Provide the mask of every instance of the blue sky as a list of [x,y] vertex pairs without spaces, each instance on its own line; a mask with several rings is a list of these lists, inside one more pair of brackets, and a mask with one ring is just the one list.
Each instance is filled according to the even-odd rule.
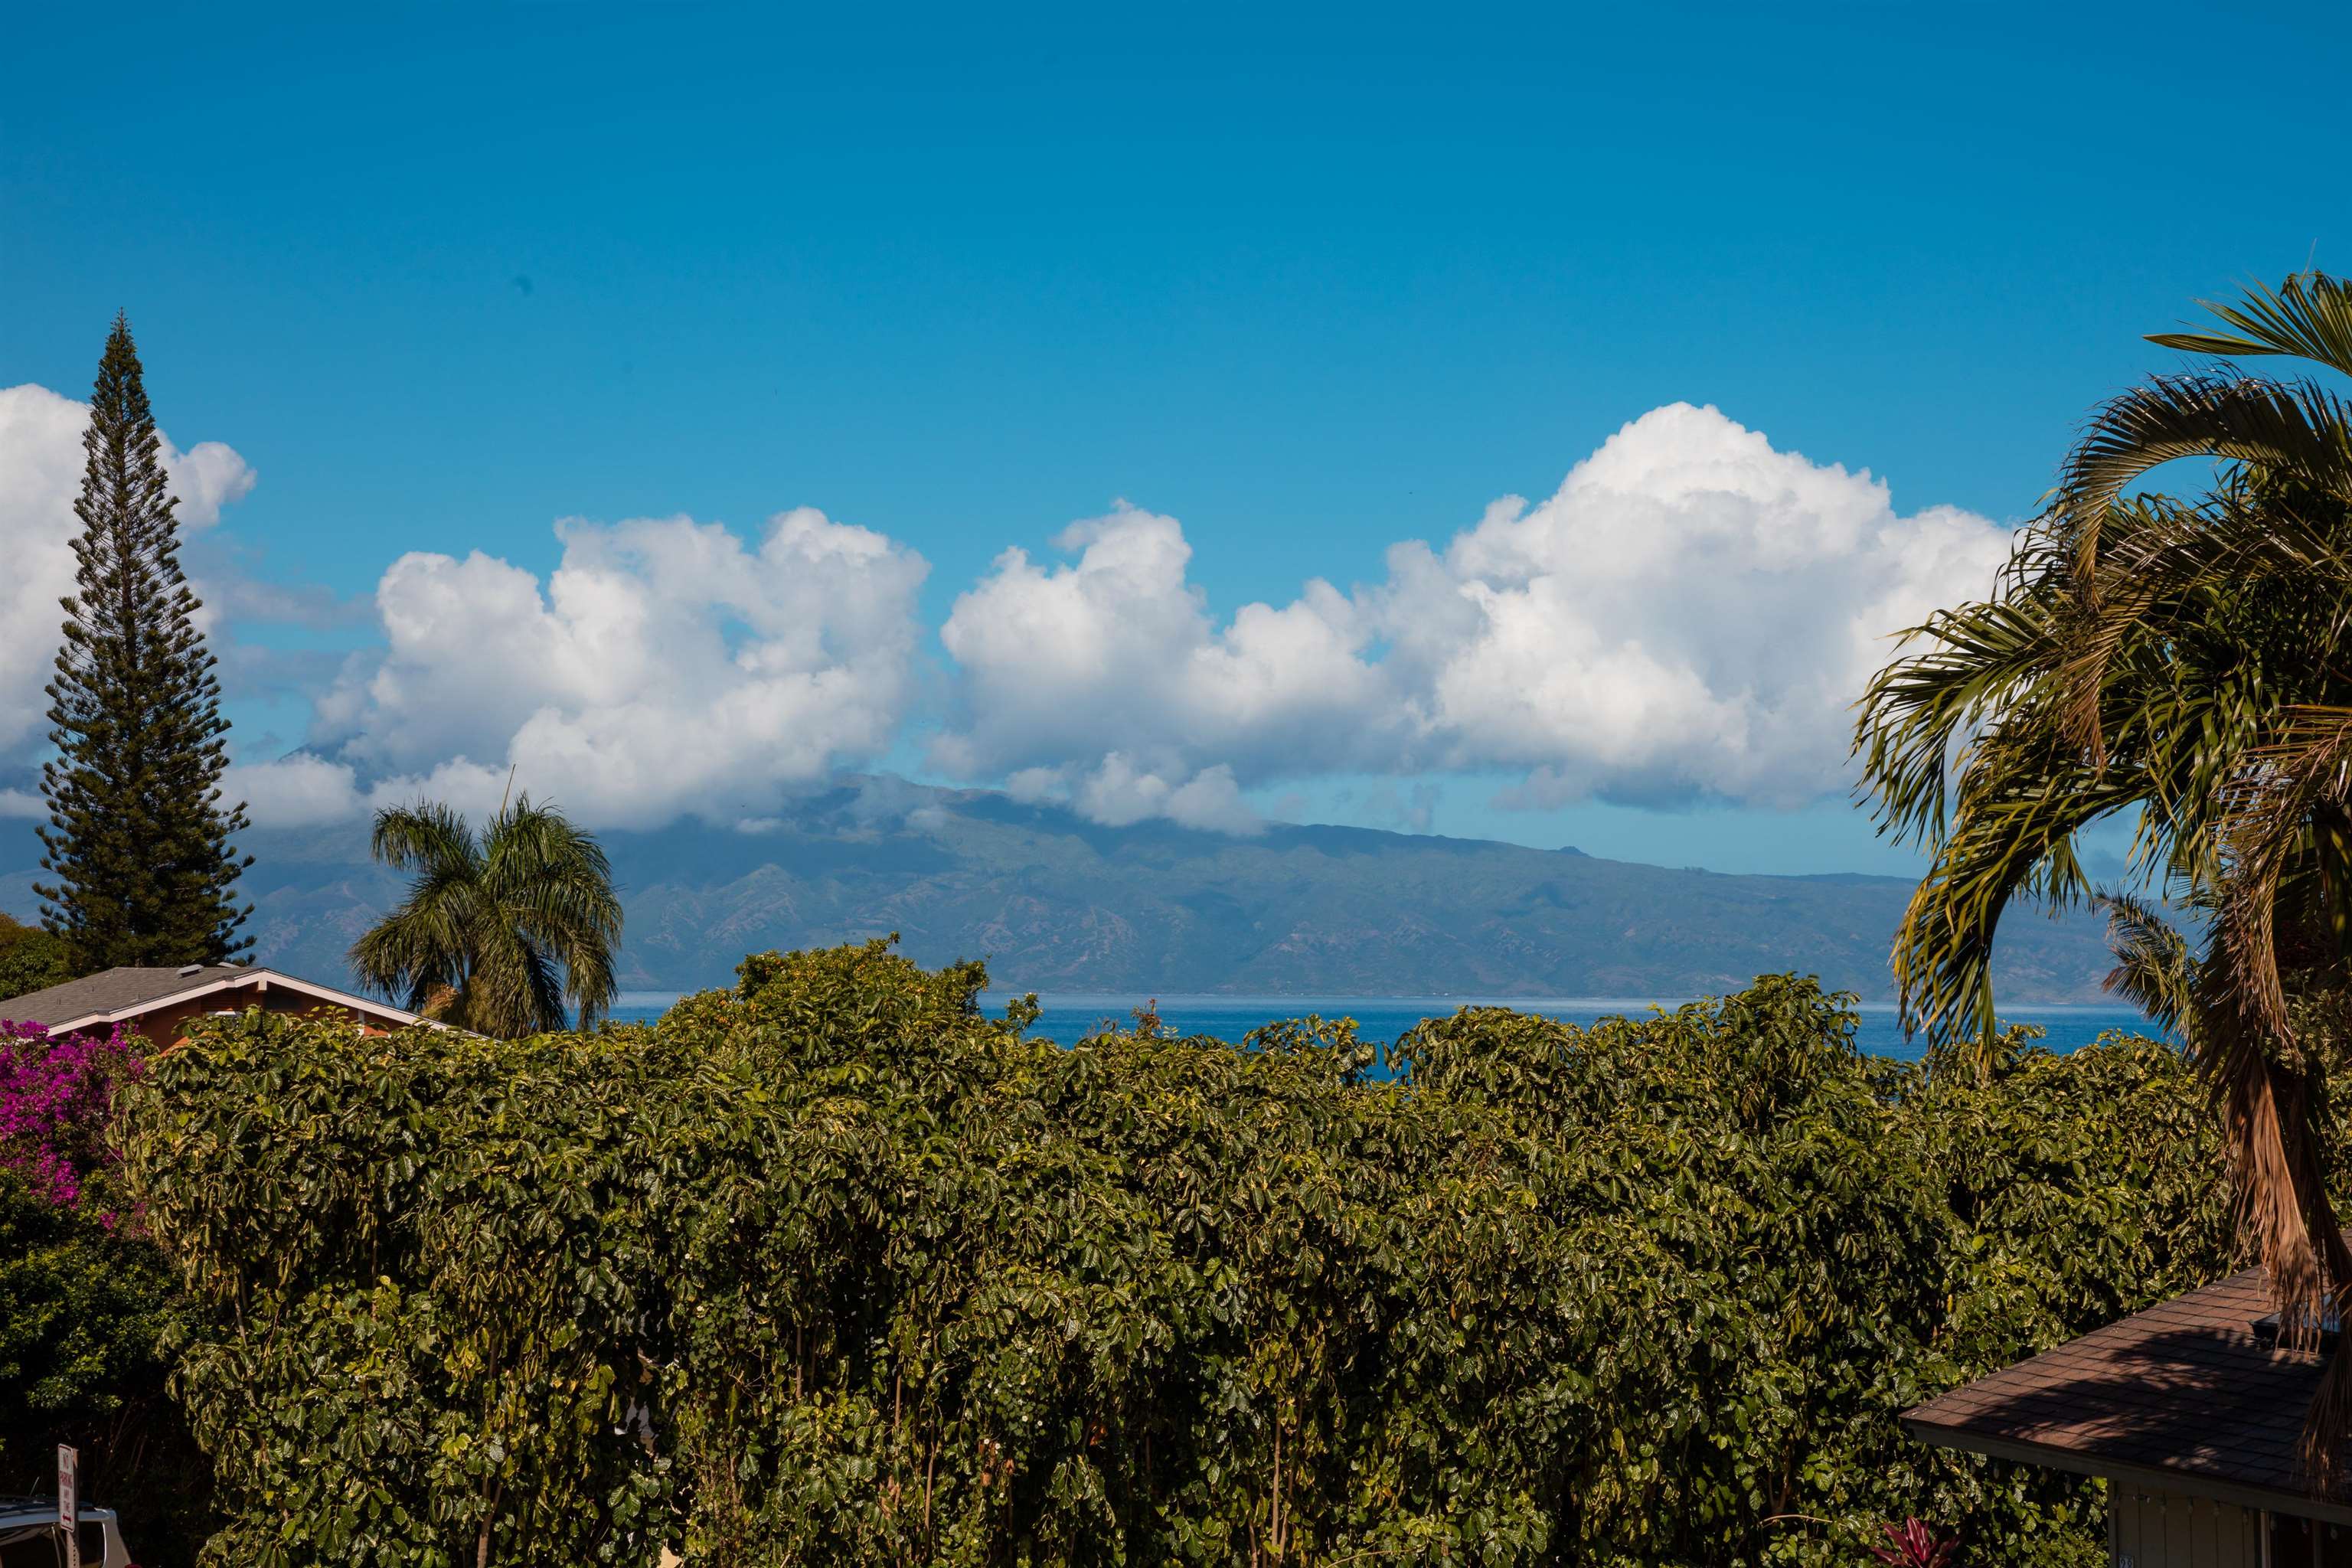
[[[1948,505],[2003,524],[2029,516],[2084,406],[2166,359],[2138,340],[2239,281],[2348,259],[2340,96],[2352,28],[2335,8],[1752,6],[1481,10],[892,11],[871,21],[758,9],[541,6],[349,13],[32,12],[15,19],[0,141],[0,380],[83,396],[109,316],[131,310],[162,422],[177,443],[226,442],[257,479],[208,542],[254,583],[333,597],[342,611],[237,623],[254,648],[368,650],[382,641],[371,599],[395,555],[480,551],[543,578],[564,558],[552,520],[690,516],[755,536],[764,518],[798,505],[883,536],[925,561],[902,724],[851,761],[988,784],[1058,760],[1011,718],[943,769],[932,736],[973,700],[937,634],[1008,546],[1049,563],[1061,529],[1124,501],[1180,524],[1212,622],[1322,577],[1342,591],[1387,580],[1391,544],[1453,538],[1506,493],[1542,500],[1627,422],[1675,401],[1711,405],[1777,450],[1884,479],[1896,515]],[[1503,806],[1528,759],[1492,744],[1269,763],[1264,739],[1231,742],[1245,799],[1271,814],[1398,822],[1723,869],[1899,868],[1845,805],[1624,785]],[[302,740],[317,660],[236,710],[252,739]],[[1223,742],[1189,736],[1172,767],[1208,769]]]

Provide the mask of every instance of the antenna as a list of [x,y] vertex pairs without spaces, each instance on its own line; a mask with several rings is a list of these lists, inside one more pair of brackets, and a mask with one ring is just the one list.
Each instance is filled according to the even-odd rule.
[[510,763],[509,773],[502,797],[499,811],[500,816],[505,815],[512,791],[512,786],[519,763]]

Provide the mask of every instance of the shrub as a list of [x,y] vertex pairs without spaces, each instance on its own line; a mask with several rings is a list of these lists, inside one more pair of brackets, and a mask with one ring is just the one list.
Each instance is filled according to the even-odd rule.
[[185,1562],[209,1529],[205,1469],[165,1391],[172,1347],[184,1332],[182,1298],[171,1266],[142,1235],[124,1196],[108,1134],[110,1104],[118,1087],[138,1076],[140,1039],[132,1034],[52,1037],[39,1026],[0,1021],[0,1492],[46,1490],[58,1441],[80,1448],[87,1496],[121,1508],[127,1535],[150,1564]]
[[81,973],[68,943],[63,939],[37,927],[28,927],[0,912],[0,1000],[16,997],[65,983]]
[[20,1173],[31,1191],[58,1207],[79,1207],[86,1183],[114,1160],[107,1145],[108,1114],[115,1085],[138,1074],[142,1040],[119,1025],[103,1038],[81,1033],[53,1037],[42,1025],[0,1020],[0,1165]]
[[2116,1039],[2063,1058],[2027,1049],[1968,1081],[1857,1056],[1843,1001],[1789,977],[1677,1013],[1583,1028],[1474,1008],[1409,1035],[1391,1079],[1348,1025],[1308,1019],[1227,1043],[1112,1031],[1065,1050],[980,1013],[978,965],[929,973],[872,945],[746,960],[738,987],[682,1001],[657,1025],[496,1043],[426,1029],[378,1037],[260,1014],[211,1026],[125,1091],[129,1176],[204,1313],[177,1373],[190,1422],[216,1463],[227,1521],[207,1560],[243,1564],[650,1563],[666,1542],[697,1563],[1324,1562],[1825,1564],[1866,1557],[1887,1518],[1921,1517],[1979,1563],[2097,1562],[2093,1485],[1918,1448],[1894,1422],[1909,1403],[2221,1270],[2227,1259],[2213,1147],[2189,1069],[2160,1045]]

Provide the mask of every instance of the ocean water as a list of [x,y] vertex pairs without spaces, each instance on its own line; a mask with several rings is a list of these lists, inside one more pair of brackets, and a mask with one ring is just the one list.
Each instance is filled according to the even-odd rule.
[[[1643,1016],[1654,1005],[1672,1010],[1682,999],[1430,997],[1426,998],[1188,996],[1158,997],[1157,1007],[1165,1027],[1180,1035],[1206,1035],[1237,1042],[1250,1030],[1267,1023],[1315,1015],[1355,1019],[1360,1037],[1384,1046],[1427,1018],[1446,1016],[1465,1005],[1495,1005],[1584,1025],[1610,1016]],[[2086,1045],[2110,1031],[2155,1033],[2152,1025],[2129,1006],[2020,1006],[2002,1010],[2004,1021],[2040,1026],[2047,1048],[2063,1052]],[[1073,1043],[1110,1025],[1125,1025],[1148,997],[1128,994],[1039,995],[1044,1012],[1030,1032],[1063,1044]],[[1857,1009],[1856,1045],[1867,1053],[1912,1060],[1920,1055],[1920,1044],[1906,1038],[1894,1006],[1878,1004]],[[618,1020],[656,1019],[677,997],[669,993],[623,993],[612,1015]],[[1017,994],[991,992],[983,1001],[992,1013],[1001,1014]]]

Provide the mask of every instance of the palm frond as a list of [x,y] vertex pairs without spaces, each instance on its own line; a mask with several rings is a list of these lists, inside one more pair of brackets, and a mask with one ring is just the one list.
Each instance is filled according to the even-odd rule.
[[[2307,878],[2320,868],[2297,865],[2313,847],[2314,820],[2326,815],[2340,820],[2352,793],[2352,708],[2310,705],[2283,711],[2273,740],[2248,752],[2246,770],[2231,792],[2222,833],[2227,871],[2220,934],[2230,959],[2231,1000],[2251,1028],[2292,1047],[2294,1042],[2279,951],[2284,894],[2301,870]],[[2330,956],[2340,964],[2341,950]]]
[[2238,332],[2179,332],[2150,334],[2147,341],[2165,347],[2225,358],[2279,355],[2305,358],[2352,376],[2352,284],[2313,270],[2290,275],[2276,291],[2259,284],[2249,287],[2241,303],[2199,302]]
[[2108,915],[2108,944],[2117,962],[2103,981],[2103,989],[2126,999],[2169,1033],[2180,1034],[2191,1016],[2196,975],[2194,959],[2188,942],[2154,904],[2139,897],[2122,893],[2101,893],[2092,902]]
[[381,809],[376,815],[370,848],[374,860],[403,871],[429,868],[452,868],[476,860],[475,842],[465,818],[442,803],[420,801],[412,806]]
[[551,806],[532,804],[526,795],[495,822],[488,837],[489,879],[500,906],[524,938],[563,973],[562,992],[578,1005],[583,1028],[609,1005],[616,990],[613,963],[621,936],[623,910],[612,886],[609,862],[599,844]]
[[352,947],[352,964],[363,982],[422,1012],[438,995],[456,994],[452,1017],[482,1033],[509,1037],[563,1027],[566,997],[577,1003],[583,1026],[609,1005],[615,993],[614,959],[621,934],[622,907],[611,886],[609,862],[593,837],[526,795],[498,812],[477,839],[460,816],[431,803],[379,813],[372,843],[378,859],[415,874],[408,896]]
[[499,921],[486,932],[467,983],[467,1009],[470,1026],[499,1037],[512,1038],[564,1026],[560,984],[546,956],[510,926]]
[[2047,514],[2077,558],[2082,582],[2094,586],[2102,581],[2093,571],[2118,499],[2126,486],[2158,466],[2181,458],[2204,458],[2249,466],[2336,498],[2352,496],[2352,418],[2341,398],[2318,384],[2194,374],[2158,377],[2120,395],[2097,410],[2063,467]]
[[2053,910],[2088,896],[2093,889],[2074,852],[2076,834],[2132,800],[2130,788],[2079,767],[2033,765],[2014,755],[1976,762],[1960,792],[1961,810],[1906,910],[1895,938],[1891,963],[1906,1019],[1935,1039],[1969,1030],[1989,1035],[1997,1029],[1991,986],[1991,963],[2000,921],[2013,900],[2026,900]]
[[1937,612],[1898,636],[1898,656],[1873,677],[1859,702],[1853,751],[1863,762],[1864,785],[1885,835],[1901,842],[1927,843],[1942,837],[1950,812],[1954,762],[1967,739],[1990,716],[2023,703],[2059,655],[2053,617],[2061,601],[2054,576],[2066,563],[2043,538],[2029,535],[2013,547],[2009,573],[2016,585],[2007,597]]
[[424,855],[410,855],[409,865],[422,866],[407,897],[353,943],[347,955],[359,980],[380,994],[399,999],[406,1009],[422,1013],[434,994],[442,989],[461,990],[470,964],[474,931],[480,919],[480,886],[469,844],[464,853],[452,853],[441,843]]

